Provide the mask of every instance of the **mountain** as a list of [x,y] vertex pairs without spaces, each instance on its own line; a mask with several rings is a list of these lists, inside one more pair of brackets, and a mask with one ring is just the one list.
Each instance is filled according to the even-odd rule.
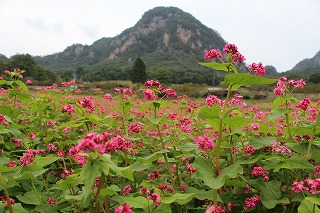
[[5,55],[1,54],[0,55],[0,60],[6,61],[9,60]]
[[287,73],[302,75],[308,75],[315,72],[320,72],[320,50],[314,57],[305,59],[296,64],[292,69],[286,72]]
[[210,75],[208,69],[197,64],[198,61],[203,61],[204,53],[210,49],[215,48],[221,51],[226,43],[224,39],[215,30],[208,28],[190,14],[174,7],[157,7],[146,12],[138,22],[132,27],[123,31],[121,34],[111,38],[102,38],[90,45],[75,44],[68,47],[62,52],[42,57],[36,56],[34,61],[43,66],[52,69],[70,69],[74,70],[80,67],[85,70],[85,74],[84,79],[91,80],[98,80],[125,79],[130,77],[130,68],[137,57],[140,57],[146,64],[149,74],[152,75],[160,69],[164,69],[170,71],[173,81],[178,81],[185,78],[183,81],[194,81],[198,78],[202,81],[214,81],[215,76],[210,69]]

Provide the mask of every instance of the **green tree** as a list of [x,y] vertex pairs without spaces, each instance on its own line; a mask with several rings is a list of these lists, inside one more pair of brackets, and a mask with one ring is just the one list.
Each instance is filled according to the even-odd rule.
[[79,80],[83,80],[84,74],[85,74],[85,70],[81,67],[77,67],[76,72],[75,70],[76,78]]
[[320,73],[313,73],[309,75],[308,82],[315,83],[316,84],[320,83]]
[[22,75],[28,79],[32,79],[34,84],[37,85],[49,85],[57,82],[57,76],[54,72],[40,66],[36,64],[36,63],[33,57],[29,54],[16,54],[9,59],[7,63],[7,69],[12,70],[15,68],[18,68],[25,71],[26,72]]
[[155,74],[154,78],[160,82],[160,83],[165,84],[169,84],[171,83],[170,78],[171,80],[170,72],[168,70],[161,68],[162,69],[158,69]]
[[133,66],[131,75],[131,79],[133,83],[144,83],[147,79],[146,69],[146,65],[144,63],[141,58],[137,58],[134,63]]

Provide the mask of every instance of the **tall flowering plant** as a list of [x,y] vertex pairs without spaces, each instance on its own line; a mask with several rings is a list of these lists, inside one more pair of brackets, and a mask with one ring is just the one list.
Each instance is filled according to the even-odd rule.
[[[278,80],[259,77],[267,72],[261,62],[249,64],[247,74],[238,72],[235,65],[244,61],[244,57],[238,52],[238,48],[232,44],[227,44],[224,50],[225,60],[222,53],[215,49],[208,51],[204,58],[211,61],[199,64],[218,70],[226,71],[227,75],[222,83],[228,85],[228,95],[224,101],[215,96],[209,96],[206,100],[206,106],[200,109],[199,118],[203,119],[213,128],[217,131],[214,151],[207,153],[201,158],[201,162],[212,168],[211,181],[204,181],[206,185],[214,190],[213,206],[217,209],[214,211],[208,210],[208,212],[225,212],[216,210],[232,198],[239,200],[232,203],[233,209],[238,209],[241,205],[244,211],[259,211],[293,212],[297,211],[302,212],[318,212],[319,200],[316,195],[319,188],[317,176],[318,160],[314,152],[318,147],[315,143],[318,130],[318,104],[313,104],[309,97],[299,101],[291,96],[294,88],[303,88],[306,83],[302,80],[292,80],[282,77]],[[237,95],[230,99],[230,92],[242,86],[249,86],[257,84],[268,84],[277,82],[274,93],[278,97],[274,102],[271,112],[263,112],[258,108],[251,108],[246,114],[240,109],[244,107],[237,99]],[[226,211],[229,211],[227,206]]]

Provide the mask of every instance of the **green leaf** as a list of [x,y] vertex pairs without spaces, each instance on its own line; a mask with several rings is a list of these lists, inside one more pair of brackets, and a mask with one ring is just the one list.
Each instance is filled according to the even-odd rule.
[[7,83],[9,82],[6,80],[0,80],[0,85],[5,85],[3,84],[8,85],[11,85]]
[[25,209],[24,209],[22,205],[20,204],[22,203],[17,203],[13,205],[12,206],[13,212],[16,213],[30,213]]
[[16,196],[22,203],[35,205],[39,205],[40,203],[35,193],[33,192],[35,191],[29,191],[27,192],[23,195],[18,195]]
[[281,105],[286,103],[287,99],[284,97],[280,96],[276,98],[273,102],[273,104],[272,109],[276,109]]
[[190,151],[196,150],[198,145],[193,143],[188,143],[184,144],[179,144],[178,147],[181,151],[188,152],[192,152]]
[[160,109],[161,103],[157,101],[156,101],[152,102],[152,103],[155,109],[158,109],[156,110]]
[[[298,212],[301,213],[320,213],[320,210],[317,205],[316,205],[309,200],[305,199],[306,200],[303,200],[300,204],[298,208]],[[313,210],[314,207],[314,212]]]
[[109,188],[104,188],[100,190],[100,192],[99,196],[104,196],[102,197],[106,196],[110,196],[118,193],[115,192],[115,191]]
[[134,181],[134,178],[133,173],[130,167],[119,167],[112,161],[111,156],[112,155],[106,154],[101,155],[103,156],[99,156],[101,160],[100,165],[100,171],[107,175],[109,171],[109,168],[116,174],[126,178],[132,181]]
[[203,181],[205,182],[203,183],[211,188],[215,187],[214,186],[215,176],[215,171],[211,163],[208,162],[205,158],[201,156],[197,156],[196,158],[195,156],[195,160],[193,164],[194,168],[196,168],[197,169],[196,176],[199,179]]
[[119,167],[111,165],[109,165],[111,170],[113,170],[116,174],[126,178],[132,181],[134,181],[134,178],[132,170],[131,171],[130,167]]
[[58,181],[57,184],[61,189],[63,191],[67,190],[71,186],[75,186],[79,184],[81,183],[79,182],[81,182],[78,174],[73,174],[69,176],[68,176],[64,179]]
[[[1,156],[0,154],[0,165],[4,165],[10,161],[11,161],[11,159],[2,154]],[[0,166],[0,171],[3,172],[2,168]],[[9,168],[6,166],[2,167],[5,168]]]
[[320,205],[320,198],[314,197],[306,197],[305,199],[317,205]]
[[195,195],[195,193],[175,193],[172,197],[176,199],[175,202],[181,205],[183,205],[191,201]]
[[160,204],[157,208],[152,211],[152,213],[172,213],[171,206],[169,204],[165,204],[161,203]]
[[290,203],[287,197],[282,197],[281,186],[281,182],[279,181],[274,180],[269,182],[264,182],[264,184],[260,186],[260,187],[262,194],[261,198],[262,202],[263,205],[268,209],[272,209],[278,204],[286,204]]
[[214,190],[212,189],[207,191],[205,190],[200,190],[193,187],[187,187],[187,193],[194,193],[195,195],[194,197],[200,200],[213,200],[214,198]]
[[163,157],[163,153],[170,152],[167,150],[161,150],[159,151],[154,153],[146,157],[142,158],[137,158],[137,161],[141,162],[146,164],[151,163],[156,160],[157,160],[162,157]]
[[80,178],[84,184],[83,191],[84,192],[81,202],[82,200],[83,205],[85,205],[89,203],[90,199],[89,200],[91,192],[92,194],[91,188],[96,178],[101,173],[99,173],[101,161],[101,159],[96,159],[92,158],[89,154],[89,156],[87,159],[87,163],[83,166],[81,171],[80,174]]
[[133,172],[135,171],[139,171],[147,169],[151,167],[153,165],[149,164],[145,164],[140,162],[135,162],[134,164],[130,166],[130,168]]
[[214,104],[216,105],[212,105],[212,107],[210,108],[207,106],[203,106],[200,110],[198,117],[198,118],[205,119],[209,119],[220,118],[221,110],[221,109],[218,105]]
[[37,177],[45,173],[48,169],[42,169],[44,168],[40,166],[35,164],[31,164],[31,165],[23,167],[20,172],[16,174],[13,176],[11,177],[15,180],[23,180],[32,178]]
[[134,105],[130,102],[125,100],[126,101],[122,101],[116,105],[116,109],[124,113],[125,114],[129,113],[133,106]]
[[[303,155],[305,155],[307,153],[308,147],[308,143],[299,143],[301,144],[297,144],[290,148],[294,151]],[[320,158],[320,147],[316,145],[315,144],[315,140],[311,147],[309,155],[311,158],[316,159]]]
[[118,196],[112,199],[120,203],[120,205],[123,205],[125,203],[129,204],[131,208],[139,208],[146,209],[148,206],[153,204],[153,202],[149,201],[144,197],[140,196],[136,197],[124,196]]
[[228,177],[232,178],[236,178],[239,174],[243,174],[243,168],[238,164],[233,164],[229,166],[225,168],[224,168],[217,178],[215,180],[212,188],[214,189],[218,189],[222,187],[225,183],[226,178]]
[[155,117],[149,118],[149,120],[150,122],[155,125],[159,125],[161,121],[162,122],[165,122],[166,120],[166,116],[162,116],[164,117],[159,117],[153,118]]
[[271,79],[253,75],[249,74],[238,73],[236,74],[232,74],[226,75],[223,82],[220,83],[223,85],[232,85],[231,89],[232,91],[242,86],[248,87],[254,85],[261,85],[270,84],[274,83],[278,81],[278,79]]
[[263,136],[254,136],[250,142],[249,141],[249,145],[253,146],[256,149],[261,149],[263,147],[270,146],[272,142],[276,140],[276,138],[275,137]]
[[298,169],[308,170],[310,171],[314,170],[314,166],[307,161],[306,158],[300,156],[296,154],[291,157],[280,163],[275,167],[274,172],[278,172],[281,168],[291,169],[289,170]]
[[35,159],[35,163],[42,167],[43,167],[47,166],[60,159],[61,159],[61,157],[57,157],[53,155],[49,155],[45,157],[42,157],[38,155],[36,155]]
[[179,193],[175,193],[175,194],[169,197],[164,197],[161,199],[161,203],[169,204],[175,202],[181,205],[183,205],[191,201],[195,195],[195,193],[183,193],[185,194]]
[[22,89],[27,92],[28,92],[28,88],[26,84],[19,80],[14,81],[15,85],[16,84]]
[[247,123],[246,119],[242,117],[238,116],[233,116],[235,117],[227,117],[223,119],[223,123],[237,129],[243,129],[241,128],[247,124]]
[[269,120],[273,120],[283,115],[285,115],[285,114],[290,112],[291,111],[286,109],[280,108],[275,108],[277,109],[273,109],[270,113],[268,117]]
[[235,163],[240,165],[245,164],[250,164],[248,165],[253,164],[256,162],[260,159],[260,156],[259,156],[255,158],[245,159],[238,159]]
[[212,69],[224,71],[228,72],[233,71],[236,73],[238,73],[237,68],[231,63],[225,63],[209,62],[198,62],[200,65],[212,68]]

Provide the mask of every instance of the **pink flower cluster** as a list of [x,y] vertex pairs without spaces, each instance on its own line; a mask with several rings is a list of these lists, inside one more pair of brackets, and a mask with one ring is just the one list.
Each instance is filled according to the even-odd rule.
[[92,97],[85,97],[81,99],[78,99],[77,101],[82,107],[83,108],[87,108],[87,112],[90,112],[88,113],[92,112],[95,107],[94,103],[90,100],[92,100]]
[[154,91],[150,89],[145,89],[147,90],[143,90],[144,99],[154,101],[152,100],[156,100],[158,97]]
[[127,95],[132,95],[133,93],[131,89],[129,88],[114,88],[115,95],[116,94],[122,94],[120,93]]
[[143,125],[133,122],[132,121],[129,125],[128,131],[129,130],[131,132],[137,133],[141,133],[139,132],[143,129]]
[[161,178],[161,170],[155,170],[151,172],[148,174],[148,180],[153,180]]
[[56,199],[54,198],[49,198],[47,201],[47,202],[49,205],[53,205],[56,204]]
[[149,200],[153,200],[154,202],[154,206],[158,206],[160,204],[161,200],[161,196],[160,195],[156,193],[153,193],[146,198]]
[[131,193],[132,189],[130,184],[126,185],[122,190],[122,193],[124,196],[130,193]]
[[226,44],[224,48],[223,49],[224,52],[228,54],[232,55],[233,61],[235,63],[240,62],[238,63],[243,63],[241,62],[245,61],[245,57],[239,52],[237,46],[234,44]]
[[253,154],[256,150],[253,146],[249,145],[247,145],[246,147],[245,145],[244,153],[247,154]]
[[221,208],[219,204],[215,204],[217,205],[213,205],[208,208],[205,212],[206,213],[225,213],[226,211]]
[[107,93],[102,97],[107,100],[112,100],[113,98],[111,94]]
[[[226,44],[223,50],[226,54],[231,55],[232,59],[232,62],[237,63],[237,62],[242,63],[244,60],[245,62],[245,57],[239,52],[237,46],[234,44]],[[207,60],[215,60],[218,56],[218,58],[222,59],[222,53],[216,49],[212,49],[205,53],[204,59]]]
[[190,173],[196,173],[197,170],[193,167],[192,166],[191,164],[187,164],[186,167],[187,172]]
[[22,143],[22,139],[18,139],[14,137],[13,136],[11,140],[16,144],[16,147],[21,147]]
[[276,88],[274,90],[274,94],[278,96],[284,96],[285,92],[286,91],[288,86],[291,85],[295,88],[304,88],[304,87],[306,84],[304,80],[303,79],[297,80],[287,80],[287,78],[285,77],[281,77],[278,82],[277,81]]
[[308,192],[308,191],[312,194],[317,194],[317,190],[318,192],[320,189],[320,179],[313,179],[309,178],[302,181],[294,181],[291,186],[292,186],[291,190],[297,193],[305,191]]
[[131,208],[129,204],[124,203],[122,206],[115,208],[114,213],[132,213],[132,212]]
[[302,109],[304,111],[308,110],[307,109],[307,108],[311,102],[311,99],[309,98],[304,98],[304,99],[300,101],[301,102],[297,104],[296,107]]
[[261,62],[257,63],[259,64],[253,63],[251,65],[250,64],[248,68],[249,72],[252,72],[253,71],[255,76],[262,75],[266,75],[266,71],[264,66],[263,66]]
[[61,82],[61,84],[63,87],[75,85],[76,84],[75,80],[72,80],[68,82]]
[[34,162],[35,153],[36,154],[45,154],[45,151],[43,150],[26,150],[26,154],[21,157],[19,162],[21,166],[28,166]]
[[159,94],[165,94],[167,98],[171,98],[175,96],[176,96],[176,92],[174,89],[166,88],[157,81],[153,80],[149,80],[145,82],[144,85],[147,89],[143,91],[144,97],[147,100],[155,100],[157,99]]
[[149,80],[145,82],[144,85],[146,88],[151,89],[157,89],[158,91],[162,91],[164,88],[159,81],[153,80]]
[[[7,201],[6,196],[0,196],[0,199],[2,202],[3,203],[7,206],[8,206],[8,202]],[[12,205],[16,204],[15,203],[14,199],[10,198],[9,198],[11,206]]]
[[314,170],[313,174],[315,177],[320,177],[320,166],[318,165],[315,166],[315,172]]
[[171,187],[165,184],[160,183],[159,185],[158,183],[158,188],[163,191],[164,190],[169,193],[173,193],[174,189]]
[[0,114],[0,124],[4,125],[8,125],[9,124],[6,119],[4,114]]
[[221,59],[222,59],[222,55],[221,52],[215,49],[212,49],[207,52],[206,53],[204,57],[205,60],[215,60],[216,57],[220,58]]
[[280,143],[276,140],[271,143],[272,151],[273,153],[277,153],[284,154],[290,156],[292,156],[292,151],[285,146],[284,145],[283,143],[278,144]]
[[199,150],[208,151],[212,151],[214,148],[215,147],[214,142],[212,138],[205,135],[201,136],[200,136],[194,139],[195,144],[198,144],[198,148]]
[[247,210],[255,207],[261,203],[261,198],[258,196],[252,196],[254,197],[246,198],[245,201],[244,210]]
[[70,104],[67,104],[63,106],[62,109],[62,113],[66,113],[65,112],[69,114],[70,115],[75,112],[74,106]]
[[216,96],[215,95],[212,95],[208,96],[205,100],[205,104],[209,107],[213,107],[211,106],[215,104],[221,106],[224,104],[224,101],[223,101]]
[[250,173],[253,175],[257,177],[261,177],[265,179],[265,180],[269,180],[269,176],[268,178],[269,172],[267,172],[264,168],[259,166],[256,166],[252,169],[254,170]]
[[87,153],[91,151],[91,150],[99,152],[101,154],[106,153],[110,153],[113,151],[118,152],[122,151],[129,152],[132,147],[132,143],[127,141],[126,139],[119,135],[112,134],[105,132],[104,132],[100,134],[96,132],[93,133],[90,133],[86,134],[85,138],[81,140],[80,141],[77,145],[69,150],[69,154],[72,156],[77,157],[75,156],[79,153]]

